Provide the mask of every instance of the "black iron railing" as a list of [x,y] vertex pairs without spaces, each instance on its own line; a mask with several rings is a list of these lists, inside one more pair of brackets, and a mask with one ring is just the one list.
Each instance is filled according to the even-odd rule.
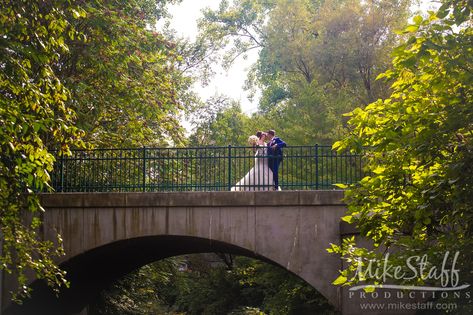
[[[58,156],[52,176],[52,184],[56,192],[163,191],[224,191],[235,190],[235,185],[253,168],[260,168],[256,174],[268,172],[267,164],[257,162],[271,157],[261,155],[256,158],[254,149],[250,147],[229,146],[225,147],[163,148],[113,149],[73,150],[71,156]],[[316,145],[312,146],[291,146],[284,148],[284,155],[279,171],[279,187],[283,190],[303,190],[336,189],[335,184],[350,184],[358,181],[363,177],[361,156],[348,153],[339,154],[332,150],[330,146]],[[249,182],[241,182],[236,190],[269,190],[274,184],[252,178]]]

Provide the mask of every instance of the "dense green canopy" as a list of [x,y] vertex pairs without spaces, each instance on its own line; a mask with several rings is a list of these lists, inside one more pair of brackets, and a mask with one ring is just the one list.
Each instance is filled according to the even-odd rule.
[[191,81],[176,66],[180,58],[172,43],[150,28],[165,12],[166,1],[139,0],[133,1],[98,1],[76,2],[51,0],[45,1],[1,1],[0,24],[0,223],[1,247],[0,268],[8,273],[13,273],[18,281],[18,293],[22,296],[28,293],[26,273],[32,270],[37,277],[46,279],[49,284],[56,287],[66,283],[63,272],[52,261],[62,253],[60,236],[55,244],[41,240],[41,207],[35,193],[49,190],[50,174],[57,155],[68,154],[71,148],[87,146],[105,146],[109,147],[180,144],[184,142],[184,133],[177,118],[184,106],[180,100]]
[[390,62],[389,53],[402,37],[393,32],[407,22],[410,0],[388,1],[331,0],[327,1],[291,0],[262,1],[258,0],[239,0],[235,1],[223,1],[217,10],[206,10],[200,24],[200,38],[212,38],[213,48],[224,50],[223,65],[230,66],[234,60],[252,50],[259,50],[259,56],[248,77],[247,88],[251,90],[261,89],[262,95],[258,105],[259,111],[245,124],[243,129],[247,136],[259,129],[275,129],[288,143],[296,145],[320,143],[331,144],[346,132],[343,114],[360,105],[365,105],[377,99],[388,95],[388,84],[374,80],[378,74],[388,69]]
[[[364,108],[358,108],[351,112],[349,123],[352,131],[349,136],[334,145],[335,148],[357,150],[366,147],[366,169],[370,175],[348,190],[349,214],[343,219],[358,226],[363,236],[372,240],[376,248],[398,248],[390,255],[395,262],[403,265],[409,257],[426,254],[431,261],[427,268],[433,265],[441,265],[446,253],[450,253],[450,263],[455,253],[459,253],[456,269],[460,270],[460,284],[471,283],[473,216],[473,38],[471,2],[461,1],[445,1],[440,9],[425,18],[417,15],[404,31],[410,38],[393,51],[393,68],[380,75],[391,83],[392,94],[388,98],[374,102]],[[359,262],[366,264],[369,258],[381,258],[379,252],[358,247],[351,238],[345,241],[342,247],[334,246],[335,251],[342,254],[349,263],[337,282],[355,283],[360,278],[352,276]],[[409,280],[416,284],[426,283],[440,285],[438,279],[419,276]],[[380,279],[367,279],[378,284]]]
[[[59,62],[60,57],[69,53],[65,40],[77,34],[71,25],[72,20],[84,18],[85,12],[79,8],[60,1],[2,1],[0,15],[0,153],[0,227],[1,243],[0,268],[8,273],[14,272],[17,276],[19,292],[22,296],[27,293],[26,271],[31,268],[39,278],[45,278],[50,284],[59,285],[64,284],[64,273],[55,266],[52,259],[62,253],[61,248],[49,241],[41,241],[39,233],[41,206],[33,192],[46,189],[55,159],[48,149],[52,147],[58,148],[66,152],[71,145],[77,145],[82,134],[74,125],[75,117],[74,111],[66,105],[72,95],[54,71],[54,65]],[[26,220],[25,210],[32,215],[33,220]]]

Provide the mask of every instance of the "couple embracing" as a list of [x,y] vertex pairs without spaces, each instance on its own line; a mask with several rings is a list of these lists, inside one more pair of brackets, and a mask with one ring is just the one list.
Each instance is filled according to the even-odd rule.
[[248,140],[250,145],[252,145],[255,151],[255,165],[236,185],[231,188],[232,191],[259,191],[280,190],[278,178],[278,172],[280,164],[283,158],[282,152],[282,148],[286,147],[286,143],[276,136],[274,130],[269,130],[265,132],[258,131],[255,135],[250,136]]

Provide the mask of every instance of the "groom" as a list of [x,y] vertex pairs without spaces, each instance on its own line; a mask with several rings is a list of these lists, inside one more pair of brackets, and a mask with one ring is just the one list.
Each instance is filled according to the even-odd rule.
[[269,168],[272,169],[275,188],[275,190],[279,190],[278,176],[278,172],[279,166],[283,158],[282,151],[282,147],[286,147],[286,143],[279,138],[275,136],[275,130],[268,130],[267,135],[269,140],[267,145],[268,147],[268,156],[269,156],[268,160]]

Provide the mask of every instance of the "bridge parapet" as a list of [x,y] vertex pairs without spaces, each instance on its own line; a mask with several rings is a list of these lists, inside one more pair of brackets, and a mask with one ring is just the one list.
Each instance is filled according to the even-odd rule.
[[245,192],[158,192],[140,193],[136,192],[124,193],[63,193],[59,194],[55,193],[42,194],[41,199],[42,205],[48,209],[59,208],[107,208],[111,207],[115,208],[128,207],[181,207],[185,206],[200,207],[208,206],[213,207],[264,206],[322,206],[326,205],[333,206],[344,206],[342,190],[315,191]]

